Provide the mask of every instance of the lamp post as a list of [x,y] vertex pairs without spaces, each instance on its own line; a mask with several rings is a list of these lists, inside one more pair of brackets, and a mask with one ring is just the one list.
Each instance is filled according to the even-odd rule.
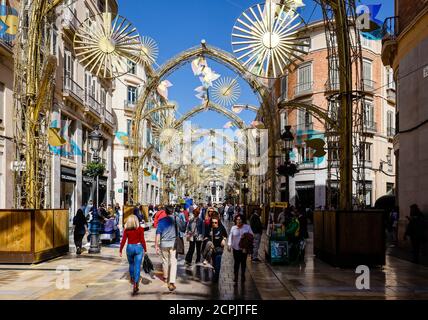
[[[99,175],[97,172],[96,179],[96,206],[93,213],[93,218],[91,222],[91,228],[90,226],[91,236],[91,243],[89,253],[92,254],[100,253],[101,249],[99,243],[99,237],[100,223],[98,210],[99,206]],[[98,164],[100,162],[100,158],[99,154],[103,145],[102,137],[103,139],[99,124],[89,135],[91,145],[91,149],[93,153],[93,161]]]
[[294,136],[291,131],[291,126],[285,126],[284,132],[281,135],[281,140],[284,141],[285,163],[278,168],[278,174],[286,177],[286,190],[287,188],[286,197],[286,201],[289,205],[290,199],[290,176],[294,176],[298,171],[296,165],[291,163],[290,158],[290,153],[293,149],[294,145]]

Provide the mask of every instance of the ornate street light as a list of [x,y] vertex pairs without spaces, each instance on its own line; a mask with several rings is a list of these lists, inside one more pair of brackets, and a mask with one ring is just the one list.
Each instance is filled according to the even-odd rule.
[[[97,173],[96,178],[96,207],[94,208],[93,217],[90,228],[91,234],[91,245],[88,253],[100,253],[101,250],[100,245],[99,237],[100,223],[98,210],[99,206],[99,173]],[[100,126],[98,124],[95,128],[95,130],[90,133],[89,136],[91,147],[93,154],[93,161],[98,164],[100,161],[100,152],[103,146],[103,136],[100,130]]]
[[290,153],[293,149],[294,145],[294,136],[291,131],[291,126],[285,126],[285,130],[281,135],[281,140],[284,141],[285,163],[278,167],[278,174],[286,177],[286,186],[287,190],[286,195],[286,202],[289,203],[290,199],[290,176],[293,177],[298,171],[297,165],[290,162]]

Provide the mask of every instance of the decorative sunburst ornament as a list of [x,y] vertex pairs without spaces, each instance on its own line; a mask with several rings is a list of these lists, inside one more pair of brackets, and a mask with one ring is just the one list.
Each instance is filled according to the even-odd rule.
[[298,29],[301,24],[300,16],[294,10],[295,6],[294,1],[288,0],[282,5],[268,1],[264,4],[258,4],[253,6],[243,13],[234,26],[232,34],[232,43],[233,51],[237,57],[248,71],[259,77],[270,78],[277,78],[281,77],[286,69],[297,59],[303,61],[299,54],[307,54],[300,48],[309,45],[302,40],[306,39],[297,37]]
[[152,38],[145,36],[141,38],[141,47],[142,53],[141,57],[142,61],[143,62],[149,65],[155,63],[157,58],[158,58],[159,50],[156,42]]
[[232,105],[239,99],[240,95],[240,87],[238,82],[236,79],[228,78],[222,78],[213,85],[212,95],[215,101],[224,107],[228,107]]
[[136,29],[126,18],[118,15],[114,18],[111,12],[106,12],[87,19],[81,25],[75,35],[74,40],[74,48],[76,56],[81,64],[88,70],[95,75],[107,79],[111,79],[119,77],[129,72],[131,68],[129,61],[137,64],[144,60],[141,38]]

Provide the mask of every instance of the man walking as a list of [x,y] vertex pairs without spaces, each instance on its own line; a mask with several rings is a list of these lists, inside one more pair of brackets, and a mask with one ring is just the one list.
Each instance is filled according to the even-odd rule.
[[176,281],[177,269],[177,258],[175,245],[177,236],[177,229],[175,220],[173,215],[174,211],[174,208],[168,205],[165,209],[167,217],[159,221],[156,232],[155,245],[156,253],[161,255],[162,259],[163,273],[164,280],[168,284],[168,288],[171,292],[177,289],[175,285]]
[[256,209],[250,219],[250,225],[252,232],[253,230],[254,238],[254,242],[252,260],[254,262],[260,262],[260,260],[258,257],[258,252],[260,245],[263,231],[263,227],[262,225],[260,216],[257,210]]

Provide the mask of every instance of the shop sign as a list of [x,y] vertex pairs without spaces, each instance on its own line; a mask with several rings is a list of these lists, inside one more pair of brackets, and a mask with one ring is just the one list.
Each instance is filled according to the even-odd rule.
[[71,182],[77,182],[76,174],[75,173],[75,169],[70,168],[66,167],[61,167],[61,180]]
[[272,202],[270,205],[271,208],[288,208],[288,203],[286,202]]
[[71,176],[70,176],[63,174],[61,176],[61,180],[66,181],[73,182],[77,182],[77,178],[74,176],[75,177]]

